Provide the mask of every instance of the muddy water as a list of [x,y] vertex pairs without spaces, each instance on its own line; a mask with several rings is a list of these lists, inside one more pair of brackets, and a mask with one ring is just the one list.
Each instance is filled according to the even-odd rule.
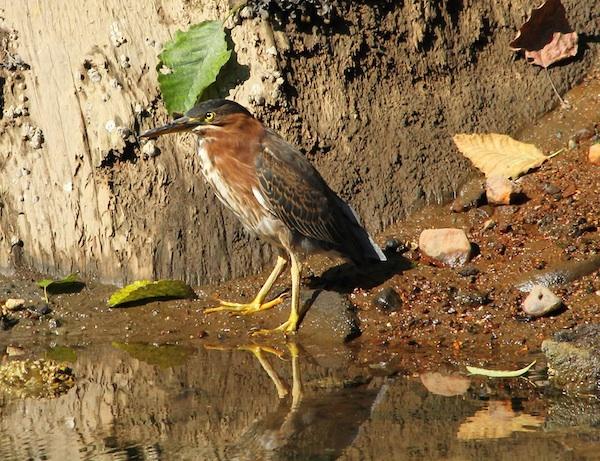
[[[114,342],[87,347],[49,348],[45,355],[69,359],[77,379],[75,387],[55,399],[12,399],[4,396],[0,401],[0,460],[254,460],[271,459],[275,460],[508,459],[600,459],[599,402],[551,395],[542,398],[526,380],[499,381],[477,380],[444,373],[424,376],[378,376],[377,371],[355,368],[351,350],[310,353],[297,344],[282,345],[278,348],[239,345],[233,348],[207,345],[201,347]],[[447,396],[467,388],[463,395]]]

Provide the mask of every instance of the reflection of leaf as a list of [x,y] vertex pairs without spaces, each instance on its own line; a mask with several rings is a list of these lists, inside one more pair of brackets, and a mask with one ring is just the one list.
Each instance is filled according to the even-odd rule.
[[155,298],[190,298],[195,296],[193,289],[188,285],[181,281],[177,280],[161,280],[157,281],[141,280],[133,283],[124,287],[112,294],[108,302],[109,307],[114,307],[123,304],[143,300]]
[[229,59],[231,52],[227,47],[222,21],[205,21],[201,23],[191,26],[187,32],[177,31],[173,39],[165,45],[164,49],[159,56],[161,64],[168,67],[171,71],[170,73],[159,72],[158,78],[161,91],[168,113],[183,113],[192,108],[198,98],[206,88],[215,81],[219,72]]
[[552,64],[565,58],[575,56],[578,49],[577,43],[578,39],[577,33],[572,30],[566,17],[566,11],[560,0],[548,0],[539,7],[532,10],[530,17],[521,27],[517,36],[509,45],[515,50],[524,50],[526,58],[529,62],[546,68]]
[[182,365],[193,352],[193,349],[175,345],[155,345],[140,343],[128,343],[112,342],[114,348],[125,351],[132,357],[136,359],[152,365],[156,365],[163,369]]
[[464,376],[450,375],[444,375],[438,372],[428,372],[420,374],[420,380],[430,393],[437,395],[448,396],[462,395],[470,388],[470,380]]
[[45,279],[38,281],[36,284],[42,288],[48,289],[49,291],[55,288],[68,287],[75,285],[82,284],[82,282],[78,280],[78,273],[73,273],[59,280]]
[[69,347],[61,346],[55,346],[47,351],[45,355],[47,359],[50,359],[55,361],[73,363],[77,361],[77,354],[75,350]]
[[452,138],[460,152],[488,177],[496,175],[514,179],[534,168],[538,167],[548,158],[534,145],[517,141],[506,135],[492,133],[490,134],[457,134]]
[[458,430],[457,439],[462,440],[495,439],[510,437],[513,432],[530,432],[541,426],[544,422],[544,418],[514,411],[510,401],[489,401],[487,408],[478,411],[461,424]]
[[492,370],[474,367],[468,366],[466,367],[468,372],[475,375],[481,375],[491,377],[499,378],[518,377],[523,375],[528,372],[531,367],[537,362],[535,360],[527,366],[521,369],[514,371],[510,371]]

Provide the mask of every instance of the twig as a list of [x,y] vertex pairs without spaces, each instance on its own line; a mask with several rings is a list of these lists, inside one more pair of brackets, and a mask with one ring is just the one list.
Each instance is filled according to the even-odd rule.
[[566,150],[567,149],[563,147],[557,151],[547,156],[548,159],[550,159],[558,155]]
[[561,107],[567,109],[571,107],[571,105],[562,98],[558,92],[551,78],[547,67],[544,67],[547,77],[551,85],[551,86],[559,100],[561,104]]

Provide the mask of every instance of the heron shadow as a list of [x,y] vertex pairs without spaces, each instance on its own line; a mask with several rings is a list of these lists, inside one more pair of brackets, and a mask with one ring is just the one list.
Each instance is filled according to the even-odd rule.
[[345,263],[326,270],[322,275],[311,278],[307,284],[309,288],[330,290],[348,294],[352,292],[355,288],[370,289],[380,285],[395,275],[406,270],[413,268],[414,264],[411,261],[397,253],[386,253],[387,261],[358,266],[351,263]]

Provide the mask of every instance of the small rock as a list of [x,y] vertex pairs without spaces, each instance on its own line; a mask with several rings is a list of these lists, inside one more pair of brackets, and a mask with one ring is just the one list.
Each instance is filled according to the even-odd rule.
[[35,312],[39,315],[44,316],[42,315],[46,315],[52,312],[52,311],[48,304],[47,303],[43,303],[43,304],[35,308]]
[[464,277],[468,277],[477,275],[481,272],[480,271],[477,267],[470,265],[469,265],[462,268],[457,271],[460,276]]
[[600,324],[590,324],[580,326],[573,330],[563,331],[556,333],[553,338],[544,340],[542,344],[542,350],[548,361],[549,373],[552,383],[567,391],[588,393],[600,391]]
[[384,252],[390,252],[403,253],[407,251],[407,245],[395,238],[390,238],[385,241],[384,246],[383,245]]
[[488,304],[490,301],[488,293],[475,290],[459,290],[452,295],[454,299],[459,305],[468,306],[480,306]]
[[451,206],[451,211],[456,212],[461,212],[466,211],[472,208],[475,208],[484,203],[485,192],[482,181],[479,179],[475,179],[466,183],[460,190],[457,198],[453,202]]
[[442,229],[427,229],[421,232],[419,239],[419,247],[424,254],[429,257],[439,261],[452,267],[463,265],[469,260],[471,253],[471,245],[465,233],[462,229],[448,228]]
[[523,302],[522,307],[524,312],[533,317],[539,317],[554,311],[562,305],[562,300],[547,288],[541,285],[535,285],[527,297]]
[[97,83],[101,81],[102,79],[101,75],[95,67],[92,67],[86,71],[89,78],[91,82]]
[[17,322],[18,324],[18,320],[14,319],[11,318],[5,315],[0,315],[0,331],[6,331],[13,327]]
[[587,128],[584,128],[579,130],[571,136],[571,139],[578,143],[586,140],[591,138],[594,134],[593,131]]
[[321,344],[342,344],[356,337],[360,336],[361,333],[355,311],[352,308],[345,297],[336,292],[328,291],[321,291],[317,293],[313,291],[308,293],[302,293],[302,297],[305,303],[314,299],[300,326],[298,333],[300,339],[303,339],[310,343]]
[[542,184],[542,188],[545,193],[551,195],[555,195],[561,192],[560,188],[559,188],[555,185],[551,183],[546,182]]
[[400,309],[402,301],[398,293],[394,289],[390,287],[386,287],[379,292],[376,297],[374,301],[374,305],[380,310],[386,313],[394,312]]
[[48,324],[49,328],[54,329],[56,329],[60,327],[61,325],[60,321],[56,319],[50,319],[48,322]]
[[125,55],[121,55],[119,58],[120,64],[123,69],[127,69],[131,67],[130,61],[129,57]]
[[9,311],[15,311],[21,309],[24,305],[26,300],[22,299],[14,299],[10,298],[12,299],[7,299],[4,305],[5,309]]
[[590,146],[589,153],[588,157],[590,162],[595,165],[600,165],[600,143],[597,143]]
[[127,42],[126,38],[124,36],[120,30],[118,22],[114,22],[111,26],[110,38],[113,45],[113,46],[118,47]]
[[20,356],[25,354],[25,350],[23,348],[16,346],[7,346],[6,349],[6,355],[11,356]]
[[496,175],[489,177],[486,181],[486,194],[488,202],[492,204],[503,205],[509,205],[516,194],[520,193],[520,189],[518,185],[503,176]]
[[107,132],[112,133],[117,128],[116,123],[114,120],[110,119],[105,124],[105,128]]
[[575,149],[577,146],[577,141],[571,138],[571,139],[568,140],[568,149],[571,150]]
[[111,78],[109,82],[110,86],[115,89],[119,89],[118,90],[122,89],[122,86],[119,81],[115,78]]
[[150,140],[150,141],[146,142],[143,147],[142,149],[142,153],[152,158],[157,156],[160,154],[160,150],[156,145],[154,141]]

